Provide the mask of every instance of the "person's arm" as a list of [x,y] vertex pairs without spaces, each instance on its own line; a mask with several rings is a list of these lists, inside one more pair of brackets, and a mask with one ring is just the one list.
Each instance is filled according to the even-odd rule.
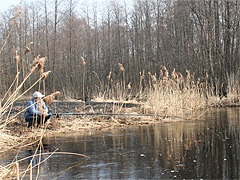
[[41,104],[42,102],[42,107],[44,111],[44,115],[47,116],[48,114],[48,108],[43,100],[40,101],[42,101]]
[[42,101],[42,106],[45,112],[48,113],[48,108],[45,103],[46,102]]
[[37,110],[36,105],[33,100],[30,100],[27,104],[27,115],[37,115],[35,114],[40,115],[41,113]]

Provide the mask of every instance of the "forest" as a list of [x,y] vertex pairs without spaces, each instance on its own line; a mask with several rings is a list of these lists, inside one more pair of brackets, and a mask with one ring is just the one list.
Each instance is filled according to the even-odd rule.
[[[135,97],[139,95],[141,91],[150,87],[153,82],[153,77],[160,80],[163,68],[171,72],[177,72],[178,76],[185,76],[191,71],[191,79],[208,82],[214,89],[215,94],[225,95],[230,91],[229,87],[238,89],[240,45],[240,32],[239,28],[240,16],[240,1],[234,0],[133,0],[130,5],[128,1],[111,1],[100,4],[95,3],[89,4],[76,0],[46,0],[28,2],[23,1],[16,7],[11,7],[6,11],[0,14],[0,38],[1,42],[0,61],[0,93],[3,95],[11,85],[17,73],[20,80],[24,78],[29,70],[34,57],[46,57],[45,71],[51,71],[51,75],[46,80],[46,93],[60,90],[64,97],[69,97],[83,99],[87,97],[102,96],[106,98],[116,98],[121,97],[126,98],[126,92],[131,91],[131,95]],[[22,91],[26,90],[39,76],[35,73],[23,86]],[[16,58],[19,64],[16,69]]]

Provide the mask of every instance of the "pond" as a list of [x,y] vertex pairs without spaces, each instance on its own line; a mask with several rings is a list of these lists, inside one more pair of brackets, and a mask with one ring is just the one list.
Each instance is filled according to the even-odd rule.
[[[164,123],[152,126],[143,126],[134,128],[122,129],[117,129],[107,132],[100,132],[92,134],[76,134],[63,137],[45,138],[43,142],[47,151],[53,151],[57,149],[61,152],[69,152],[87,155],[88,159],[72,154],[54,154],[41,165],[40,170],[39,179],[139,179],[240,179],[240,173],[240,108],[225,108],[212,111],[207,113],[202,120],[188,121],[169,123]],[[19,152],[19,159],[27,156],[33,152],[32,150]],[[19,166],[25,169],[29,162],[25,160]],[[12,157],[9,155],[7,160],[1,160],[1,163],[9,161]],[[37,168],[33,173],[37,173]]]

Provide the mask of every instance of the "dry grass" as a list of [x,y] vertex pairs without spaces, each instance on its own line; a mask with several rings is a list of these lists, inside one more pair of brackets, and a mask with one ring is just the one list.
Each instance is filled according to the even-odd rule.
[[148,96],[146,105],[147,105],[146,111],[150,111],[155,114],[167,116],[172,116],[191,117],[194,113],[200,109],[206,108],[206,102],[204,85],[199,82],[200,81],[194,82],[194,76],[189,72],[191,71],[186,70],[186,77],[184,78],[182,74],[178,73],[174,70],[173,71],[170,78],[167,68],[163,66],[160,73],[160,77],[158,79],[155,74],[153,75],[149,74],[151,82],[151,86],[148,92]]
[[149,78],[151,83],[147,96],[147,102],[144,107],[145,113],[154,113],[159,115],[170,116],[180,116],[184,118],[194,117],[201,110],[213,107],[234,106],[239,106],[239,89],[238,82],[237,78],[230,78],[228,85],[228,93],[227,97],[218,97],[220,87],[218,86],[214,88],[212,85],[208,84],[208,76],[206,76],[204,81],[201,82],[199,78],[197,80],[192,73],[187,69],[185,78],[182,74],[176,72],[174,68],[170,78],[167,68],[163,66],[160,72],[160,76],[161,77],[157,78],[155,73],[154,75],[149,74]]
[[178,72],[175,69],[170,73],[166,67],[162,66],[159,73],[153,73],[148,72],[146,76],[146,71],[140,72],[139,85],[133,84],[130,82],[126,84],[125,75],[125,70],[123,64],[117,63],[120,80],[112,76],[111,70],[107,78],[106,88],[94,71],[100,83],[100,88],[97,89],[98,94],[96,98],[102,99],[105,101],[119,101],[121,102],[134,100],[142,103],[142,113],[153,113],[159,115],[168,117],[175,116],[186,118],[194,117],[199,111],[204,110],[208,108],[215,107],[236,106],[240,106],[239,99],[240,99],[239,95],[240,89],[238,81],[239,73],[235,75],[231,75],[228,77],[227,90],[227,96],[218,96],[224,88],[220,81],[216,81],[214,85],[206,72],[205,77],[198,78],[194,76],[194,72],[186,71],[185,75]]
[[[16,101],[26,94],[30,90],[39,82],[44,80],[49,75],[50,71],[44,73],[44,68],[46,57],[42,57],[38,56],[35,57],[32,63],[32,67],[27,75],[23,79],[20,83],[19,78],[18,65],[21,58],[16,49],[14,52],[14,57],[16,64],[16,76],[10,87],[1,100],[0,111],[0,130],[1,136],[0,147],[0,153],[2,153],[14,149],[20,150],[25,147],[33,143],[37,139],[38,144],[36,150],[41,150],[41,140],[44,136],[45,129],[41,129],[36,135],[36,131],[31,132],[24,127],[21,131],[21,133],[10,130],[8,130],[7,125],[12,125],[14,130],[16,129],[16,125],[18,124],[18,120],[16,118],[18,114],[14,115],[11,115],[11,111],[14,103]],[[23,177],[25,173],[21,174],[19,170],[19,161],[15,160],[14,162],[9,165],[0,167],[0,177],[4,179],[11,179]],[[25,83],[34,72],[37,68],[40,74],[39,79],[32,83],[32,85],[22,92],[22,88]],[[17,22],[17,18],[22,13],[17,9],[13,18],[10,20],[15,22],[11,27],[11,29],[6,39],[6,41],[1,48],[0,55],[7,41],[10,36],[12,28]],[[52,99],[53,100],[55,96],[59,94],[59,92],[56,92],[46,97],[46,98],[50,104]],[[30,48],[27,47],[26,55],[30,52]],[[28,167],[27,171],[31,171],[32,167]],[[26,109],[23,109],[20,113]]]

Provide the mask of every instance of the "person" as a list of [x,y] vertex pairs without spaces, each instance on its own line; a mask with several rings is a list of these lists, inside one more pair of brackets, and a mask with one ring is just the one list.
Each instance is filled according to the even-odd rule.
[[27,108],[25,114],[25,121],[28,122],[28,128],[32,127],[33,126],[37,123],[37,127],[44,124],[49,120],[52,115],[53,114],[48,112],[48,108],[42,98],[45,96],[41,93],[37,91],[33,93],[32,98],[32,99],[28,101],[27,106]]

